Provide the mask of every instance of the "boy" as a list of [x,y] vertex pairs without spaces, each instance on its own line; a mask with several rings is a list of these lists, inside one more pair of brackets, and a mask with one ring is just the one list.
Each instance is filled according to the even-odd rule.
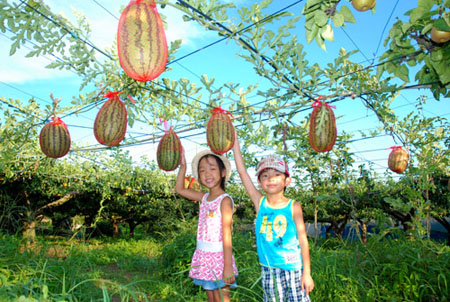
[[310,301],[308,294],[314,289],[314,283],[311,276],[309,247],[300,203],[294,201],[284,196],[285,188],[290,184],[291,180],[286,163],[280,158],[276,156],[268,156],[262,159],[257,168],[258,183],[264,192],[264,195],[256,188],[246,170],[237,137],[237,132],[235,132],[235,140],[233,151],[237,170],[244,186],[254,205],[257,216],[255,230],[257,242],[257,249],[261,270],[264,295],[264,302],[276,302],[280,301],[305,302]]

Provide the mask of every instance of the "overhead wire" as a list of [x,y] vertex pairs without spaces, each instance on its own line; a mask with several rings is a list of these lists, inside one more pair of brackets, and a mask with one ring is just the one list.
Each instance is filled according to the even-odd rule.
[[119,18],[116,16],[101,4],[97,1],[95,0],[91,0],[104,10],[110,15],[118,21],[119,21]]
[[[397,0],[385,24],[381,33],[380,37],[376,50],[374,54],[374,58],[376,57],[381,44],[382,39],[384,35],[384,33],[394,13],[399,2],[399,0]],[[374,62],[373,60],[372,63]]]
[[[184,1],[182,0],[178,0],[178,2],[200,15],[214,24],[219,27],[226,31],[229,36],[232,37],[236,35],[233,31],[221,23],[215,20],[211,17],[205,14]],[[272,61],[262,54],[240,36],[238,36],[237,39],[239,41],[248,49],[260,58],[277,72],[279,71],[278,66],[274,65]],[[302,94],[312,100],[315,99],[302,89],[299,88],[297,84],[296,84],[289,78],[283,74],[283,79],[284,79],[295,88],[296,91]],[[296,2],[298,3],[302,2],[304,0],[301,0]]]
[[[107,57],[109,59],[113,61],[114,59],[108,54],[101,50],[90,42],[85,39],[83,39],[76,34],[74,33],[70,30],[64,25],[59,22],[56,21],[52,18],[46,15],[27,3],[23,0],[19,0],[20,2],[30,8],[37,13],[43,17],[47,20],[60,27],[74,38],[77,39],[83,43],[87,45],[96,51]],[[166,89],[169,91],[172,91],[178,93],[177,91],[173,90],[158,82],[157,81],[153,81],[153,83]],[[209,104],[203,103],[204,104],[204,105],[209,106]],[[197,100],[195,100],[201,103],[202,103],[201,101]],[[187,97],[192,99],[192,97],[186,96]]]
[[[220,26],[228,31],[231,35],[235,34],[233,32],[223,25],[215,21],[208,16],[200,12],[185,2],[183,1],[179,1],[184,5],[192,9],[206,18],[216,23]],[[94,46],[90,43],[78,37],[78,36],[71,32],[64,26],[55,21],[48,17],[45,18],[52,21],[54,24],[59,25],[66,31],[83,42],[97,50],[98,48]],[[299,3],[304,0],[300,0],[293,3],[268,16],[266,19],[273,18],[273,16]],[[21,0],[20,1],[24,4],[32,8],[41,15],[45,16],[45,15]],[[262,20],[249,25],[244,29],[247,29],[262,21]],[[206,106],[209,106],[209,104],[204,103],[194,98],[190,97],[188,98],[193,99],[199,102]],[[157,82],[156,84],[164,88],[169,89],[163,85]],[[112,59],[110,56],[101,51],[100,52],[108,57],[108,58]],[[168,63],[168,65],[177,61],[175,60]],[[273,65],[269,63],[269,65],[277,69]],[[268,63],[268,59],[263,56],[265,59]],[[311,96],[307,95],[311,99],[313,100]],[[398,58],[394,58],[394,60],[398,60]],[[243,41],[241,37],[239,39]],[[292,91],[287,93],[293,93]],[[225,39],[220,39],[221,41]],[[244,41],[244,43],[249,44]],[[371,68],[375,66],[368,67]],[[98,2],[94,1],[98,4]],[[289,79],[286,80],[290,81]]]
[[53,102],[51,102],[40,97],[34,95],[22,89],[16,87],[12,85],[0,80],[0,83],[6,86],[19,92],[27,95],[34,99],[39,100],[45,103],[51,104]]
[[343,27],[341,27],[341,29],[347,37],[355,47],[356,47],[366,60],[368,63],[369,61],[369,60],[365,54],[358,46],[354,41]]
[[[205,135],[206,131],[203,130],[197,133],[188,135],[182,135],[181,133],[192,131],[197,131],[201,127],[197,125],[193,126],[191,125],[189,128],[176,130],[180,139],[182,139],[201,135]],[[153,143],[164,135],[164,133],[157,135],[153,134],[151,138],[141,140],[136,142],[127,143],[119,145],[122,147],[129,147],[142,145],[150,143],[153,141]],[[106,149],[109,147],[105,147],[87,146],[89,147],[72,150],[70,150],[74,152],[85,151],[96,151]],[[391,136],[387,134],[379,134],[381,135],[365,137],[348,140],[347,139],[346,143],[351,143],[369,139],[380,137]],[[266,117],[252,122],[252,123],[268,121],[272,118]],[[310,110],[310,108],[302,108],[294,112],[298,113],[303,111]],[[329,104],[340,101],[344,98],[340,97],[335,100],[330,101]],[[283,117],[288,115],[291,113],[282,113],[278,116]],[[234,126],[238,128],[244,124]]]
[[54,19],[49,17],[38,10],[23,0],[19,0],[21,3],[26,5],[26,6],[34,11],[45,19],[51,22],[55,25],[63,29],[64,30],[74,38],[75,38],[81,41],[92,48],[93,49],[107,57],[111,58],[109,55],[102,50],[97,47],[90,42],[84,39],[83,39],[76,34],[74,33],[70,30],[64,25],[60,23],[55,21]]
[[[262,102],[264,102],[268,101],[266,100],[264,101]],[[303,1],[299,1],[297,2],[301,2]],[[183,0],[182,2],[184,2]],[[373,67],[372,65],[371,67]],[[22,3],[23,3],[23,2],[22,1]]]
[[[238,32],[233,33],[229,30],[227,30],[231,35],[232,36],[227,36],[219,39],[200,48],[179,58],[172,61],[171,63],[174,63],[178,61],[186,58],[201,51],[230,38],[231,37],[236,36],[246,31],[256,25],[263,23],[272,19],[277,15],[282,12],[304,1],[305,0],[299,0],[275,12],[270,14],[266,17],[262,19],[248,25],[242,29],[237,31]],[[208,18],[212,21],[217,22],[212,19],[213,18]],[[203,14],[204,13],[199,12],[204,16],[207,16]],[[193,10],[198,11],[194,7]],[[183,2],[185,3],[184,1],[180,2],[184,5]],[[188,7],[193,8],[189,5]],[[216,22],[219,24],[221,23]]]

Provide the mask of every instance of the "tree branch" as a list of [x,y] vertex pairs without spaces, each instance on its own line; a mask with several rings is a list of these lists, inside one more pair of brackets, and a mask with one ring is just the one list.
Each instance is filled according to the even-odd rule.
[[65,195],[59,199],[44,206],[40,208],[36,211],[36,214],[38,214],[44,210],[45,209],[52,207],[56,207],[61,205],[65,203],[74,197],[80,194],[79,193],[78,191],[74,191],[76,192],[72,192]]

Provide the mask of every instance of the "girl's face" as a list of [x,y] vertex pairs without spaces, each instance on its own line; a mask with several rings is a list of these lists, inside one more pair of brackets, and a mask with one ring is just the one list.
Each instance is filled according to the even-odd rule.
[[284,188],[290,184],[290,178],[283,173],[277,170],[269,168],[262,171],[258,177],[258,181],[262,189],[267,193],[274,193],[283,192]]
[[215,187],[220,186],[222,178],[225,177],[225,171],[221,172],[216,160],[209,156],[205,156],[200,160],[199,165],[198,172],[201,183],[210,189]]

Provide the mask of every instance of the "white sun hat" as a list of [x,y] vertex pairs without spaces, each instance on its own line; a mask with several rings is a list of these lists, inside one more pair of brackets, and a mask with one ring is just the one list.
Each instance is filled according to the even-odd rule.
[[224,165],[226,170],[225,181],[228,181],[231,175],[231,165],[229,161],[225,156],[221,155],[215,153],[210,150],[205,150],[196,154],[192,161],[192,173],[195,179],[199,181],[198,168],[199,162],[204,156],[209,155],[213,155],[217,157],[222,161]]

